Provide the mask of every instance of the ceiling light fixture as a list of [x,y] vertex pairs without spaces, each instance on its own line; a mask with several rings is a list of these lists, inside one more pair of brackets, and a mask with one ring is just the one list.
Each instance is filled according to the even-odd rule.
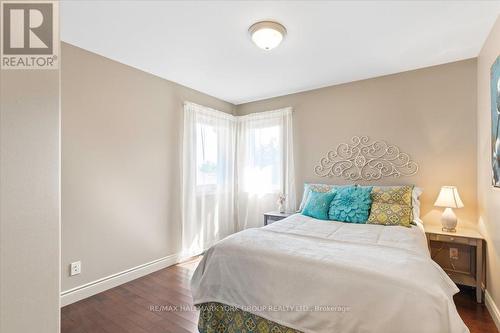
[[270,50],[276,47],[281,43],[284,38],[286,34],[286,28],[282,25],[276,22],[272,21],[262,21],[254,24],[250,26],[249,31],[252,41],[260,48],[266,50]]

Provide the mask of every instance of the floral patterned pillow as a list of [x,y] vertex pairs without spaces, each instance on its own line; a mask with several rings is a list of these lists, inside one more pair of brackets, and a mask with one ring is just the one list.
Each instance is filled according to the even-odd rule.
[[329,219],[332,220],[344,222],[359,223],[364,223],[368,220],[371,204],[372,203],[371,196],[372,187],[359,187],[351,186],[337,189],[337,193],[330,204],[329,215]]

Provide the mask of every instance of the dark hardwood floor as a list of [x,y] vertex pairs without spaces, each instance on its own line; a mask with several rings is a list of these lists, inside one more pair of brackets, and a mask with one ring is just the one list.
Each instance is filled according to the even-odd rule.
[[463,320],[468,327],[471,333],[499,333],[485,305],[483,304],[478,304],[475,300],[475,289],[470,287],[461,287],[461,291],[453,297],[458,311]]
[[[61,313],[61,333],[68,333],[168,333],[187,333],[197,332],[197,325],[198,313],[192,306],[192,300],[189,287],[189,280],[199,260],[193,260],[164,269],[62,308]],[[496,328],[484,304],[476,304],[473,289],[464,289],[454,297],[459,313],[472,333],[498,333]]]

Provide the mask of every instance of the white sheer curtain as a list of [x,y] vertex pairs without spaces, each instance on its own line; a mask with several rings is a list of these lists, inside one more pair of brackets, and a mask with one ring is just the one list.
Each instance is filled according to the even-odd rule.
[[277,110],[257,113],[237,118],[238,127],[237,132],[237,203],[238,229],[243,229],[251,227],[259,227],[263,225],[263,214],[267,211],[276,210],[278,197],[283,193],[286,197],[285,207],[287,211],[295,211],[296,207],[293,150],[293,134],[292,111],[291,107]]
[[199,254],[222,238],[236,231],[235,212],[235,173],[236,121],[234,116],[192,103],[185,102],[184,107],[184,118],[182,184],[182,236],[183,256],[185,257]]

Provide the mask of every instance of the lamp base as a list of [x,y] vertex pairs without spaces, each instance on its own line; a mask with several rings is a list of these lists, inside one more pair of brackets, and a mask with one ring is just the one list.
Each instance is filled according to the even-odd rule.
[[457,220],[457,218],[455,214],[451,208],[446,208],[443,213],[441,219],[442,226],[442,230],[448,232],[456,232]]

